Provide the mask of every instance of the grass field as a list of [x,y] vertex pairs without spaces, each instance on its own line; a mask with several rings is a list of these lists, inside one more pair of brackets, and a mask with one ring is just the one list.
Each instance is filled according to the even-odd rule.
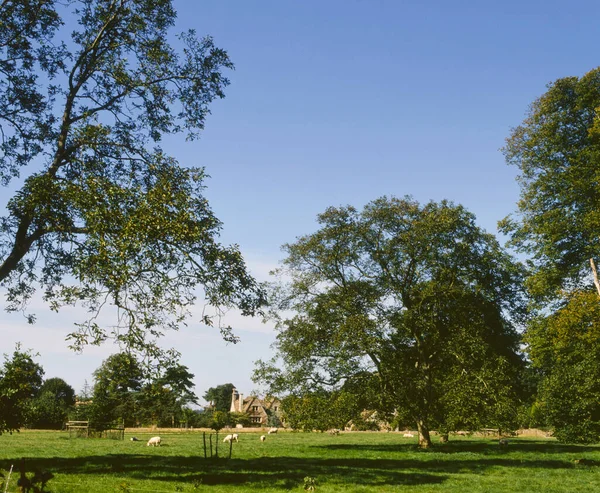
[[[395,433],[344,433],[338,436],[325,434],[281,433],[269,436],[264,444],[259,441],[259,433],[242,433],[239,443],[233,443],[233,459],[204,459],[201,432],[176,433],[160,432],[163,442],[161,448],[146,447],[145,441],[130,442],[131,433],[127,433],[125,442],[103,439],[69,439],[68,434],[59,432],[25,431],[18,434],[0,436],[0,468],[6,473],[12,464],[17,468],[22,457],[27,471],[44,470],[55,475],[45,489],[53,493],[72,492],[205,492],[258,491],[263,492],[304,491],[304,477],[316,478],[316,492],[454,492],[458,493],[509,492],[585,492],[600,491],[600,446],[567,446],[548,439],[511,439],[508,447],[501,449],[495,440],[460,437],[426,451],[417,450],[414,438],[405,438]],[[16,492],[18,473],[13,472],[8,491]],[[153,435],[147,433],[134,435],[144,440]],[[220,453],[228,453],[228,448],[221,443]]]

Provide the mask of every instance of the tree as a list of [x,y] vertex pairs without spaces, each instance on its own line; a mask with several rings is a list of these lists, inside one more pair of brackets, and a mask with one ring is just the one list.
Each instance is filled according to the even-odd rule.
[[[52,309],[83,302],[92,315],[71,334],[72,347],[79,350],[88,343],[98,344],[110,337],[132,349],[156,350],[155,340],[166,328],[177,328],[187,317],[201,287],[207,304],[215,308],[238,307],[245,316],[256,313],[264,302],[263,290],[249,274],[237,246],[226,247],[216,241],[221,227],[203,194],[204,168],[181,166],[159,147],[163,135],[182,134],[193,140],[203,128],[212,100],[223,97],[228,81],[222,71],[234,67],[225,51],[215,46],[210,36],[199,40],[193,31],[180,35],[181,55],[169,44],[169,31],[176,17],[171,0],[75,0],[64,5],[56,0],[1,0],[0,9],[0,180],[4,186],[20,175],[24,182],[6,204],[7,215],[0,220],[0,285],[6,289],[7,310],[22,310],[37,288]],[[110,303],[118,310],[117,323],[110,330],[96,324],[96,313]],[[236,340],[229,327],[220,327],[226,340]],[[201,321],[210,326],[214,318],[206,314]],[[77,18],[77,25],[67,25],[63,19]]]
[[529,327],[526,333],[526,340],[534,366],[543,372],[539,398],[543,404],[546,418],[554,430],[554,436],[564,442],[587,443],[596,443],[600,441],[600,308],[596,294],[592,291],[577,291],[569,295],[567,303],[550,315],[540,315]]
[[501,221],[503,231],[511,235],[511,243],[521,252],[529,255],[530,270],[526,285],[535,298],[538,315],[526,330],[527,350],[536,369],[540,374],[540,400],[535,407],[544,410],[549,424],[555,428],[555,434],[564,441],[598,441],[600,434],[598,410],[593,402],[598,396],[593,380],[599,360],[594,335],[600,284],[597,279],[596,266],[600,249],[600,191],[598,187],[598,164],[600,160],[600,120],[597,115],[600,104],[600,67],[582,76],[561,78],[549,85],[547,91],[531,105],[528,115],[521,125],[512,131],[504,150],[507,162],[520,170],[521,197],[516,214]]
[[94,389],[92,403],[89,410],[90,424],[100,430],[107,428],[113,423],[121,420],[125,426],[132,426],[136,424],[138,411],[137,396],[142,387],[144,371],[140,363],[134,355],[129,353],[118,353],[108,357],[94,373]]
[[531,293],[543,299],[561,298],[561,291],[575,286],[593,288],[589,260],[597,259],[600,248],[600,190],[598,186],[598,163],[600,159],[600,120],[597,115],[600,104],[600,67],[580,77],[562,78],[549,85],[547,92],[533,103],[524,122],[513,130],[504,149],[507,163],[520,169],[519,181],[521,194],[516,215],[505,219],[501,224],[502,231],[512,235],[512,244],[531,257],[532,271],[527,283]]
[[220,411],[226,413],[230,411],[232,396],[234,385],[230,383],[226,383],[213,388],[209,388],[203,396],[204,400],[210,403],[211,407],[216,411]]
[[32,353],[22,351],[18,344],[11,357],[4,355],[4,365],[0,369],[0,433],[17,431],[25,424],[30,401],[38,394],[41,385],[44,371],[41,366],[33,361]]
[[33,428],[42,429],[61,429],[68,419],[69,412],[75,407],[75,390],[61,378],[52,378],[44,381],[36,397],[32,400],[31,405],[30,416],[28,420],[28,426]]
[[357,405],[357,395],[343,391],[327,392],[322,391],[307,393],[300,396],[290,395],[285,397],[281,403],[284,410],[284,419],[291,428],[306,431],[324,431],[330,429],[343,429],[350,421],[359,417],[362,410]]
[[281,362],[258,362],[254,379],[271,385],[271,393],[280,394],[286,391],[298,396],[313,392],[338,389],[348,380],[366,374],[377,375],[379,401],[374,409],[390,416],[399,411],[406,413],[417,427],[421,446],[430,446],[430,427],[477,427],[500,418],[508,410],[516,409],[516,383],[523,359],[517,354],[518,336],[514,328],[522,316],[521,269],[490,235],[476,227],[474,216],[461,207],[445,201],[422,206],[410,198],[399,199],[383,197],[368,204],[361,213],[352,207],[330,208],[318,217],[320,228],[316,233],[299,238],[296,243],[283,246],[287,256],[280,271],[290,280],[279,287],[277,309],[294,313],[293,317],[279,319],[275,348]]
[[185,422],[184,407],[191,403],[198,404],[197,396],[191,391],[194,387],[193,381],[194,375],[189,372],[187,367],[176,362],[172,362],[165,366],[159,367],[158,372],[151,380],[146,381],[136,399],[138,404],[137,418],[143,422],[150,422],[155,425],[162,426],[174,426],[176,422]]

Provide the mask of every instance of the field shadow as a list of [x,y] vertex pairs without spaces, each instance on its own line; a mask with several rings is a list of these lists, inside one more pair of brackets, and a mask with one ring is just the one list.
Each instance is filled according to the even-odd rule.
[[359,444],[351,443],[310,445],[310,448],[333,450],[342,450],[372,452],[396,453],[401,452],[405,453],[410,451],[426,454],[431,453],[454,454],[469,452],[484,455],[495,455],[516,452],[528,454],[541,454],[590,453],[600,453],[600,447],[593,445],[577,445],[561,444],[540,440],[532,440],[520,441],[516,439],[509,439],[508,447],[500,448],[498,440],[482,441],[450,441],[444,444],[435,444],[432,448],[423,450],[418,448],[417,444],[405,443],[371,444]]
[[[419,461],[381,460],[373,459],[311,459],[292,457],[264,457],[252,459],[211,460],[201,457],[175,456],[119,455],[115,454],[74,458],[26,458],[25,467],[27,472],[39,470],[66,475],[72,474],[83,475],[113,475],[118,478],[193,483],[208,485],[243,485],[247,488],[261,489],[265,488],[296,489],[306,476],[315,477],[320,483],[351,484],[373,487],[384,485],[428,485],[441,483],[447,479],[442,470],[435,473],[417,470],[423,464]],[[0,468],[10,463],[17,463],[19,459],[0,460]]]
[[[568,469],[585,466],[598,466],[598,461],[588,460],[580,463],[567,459],[544,459],[498,455],[497,444],[494,449],[496,457],[488,457],[484,451],[492,444],[459,442],[436,447],[433,451],[442,454],[393,458],[333,458],[263,457],[250,459],[212,460],[201,457],[130,454],[99,455],[74,458],[32,458],[25,460],[26,471],[42,470],[63,475],[75,474],[80,475],[112,475],[120,479],[138,479],[210,485],[238,485],[250,489],[275,488],[286,490],[299,487],[306,476],[315,477],[322,484],[352,484],[375,488],[381,485],[430,485],[444,483],[451,475],[481,473],[489,468],[498,467],[529,469]],[[330,450],[342,450],[348,448],[355,450],[386,451],[399,450],[398,445],[363,445],[329,444],[313,446]],[[538,453],[545,448],[544,442],[529,441],[522,443],[515,443],[511,450]],[[598,452],[598,448],[573,446],[561,448],[584,453],[588,449]],[[20,459],[0,460],[0,467],[4,468]],[[459,452],[479,452],[477,457],[460,457]],[[416,450],[415,446],[402,444],[400,450]]]

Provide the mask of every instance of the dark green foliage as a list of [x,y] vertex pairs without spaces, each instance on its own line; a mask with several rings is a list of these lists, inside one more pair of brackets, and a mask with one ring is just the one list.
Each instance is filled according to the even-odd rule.
[[33,361],[33,356],[28,352],[23,352],[18,345],[11,357],[5,355],[3,365],[0,369],[0,433],[17,431],[26,423],[31,400],[38,395],[42,382],[43,370],[41,366]]
[[293,429],[305,431],[324,431],[330,429],[343,429],[351,420],[355,420],[363,409],[357,406],[358,400],[357,396],[344,391],[332,392],[322,392],[307,393],[300,396],[287,396],[282,400],[283,416],[287,425]]
[[600,305],[595,292],[574,292],[564,306],[550,316],[541,316],[530,325],[526,337],[533,363],[545,373],[541,384],[540,397],[548,424],[553,427],[555,436],[561,440],[568,442],[590,443],[600,441]]
[[94,374],[95,381],[92,401],[84,410],[94,428],[102,430],[117,422],[121,422],[126,426],[149,425],[168,427],[186,423],[195,418],[192,411],[184,412],[185,406],[193,403],[197,404],[197,399],[192,389],[194,375],[189,372],[186,366],[180,364],[175,360],[165,361],[156,366],[153,373],[149,374],[133,353],[119,353],[109,357]]
[[137,414],[139,410],[137,402],[137,398],[141,389],[144,375],[142,367],[133,354],[119,353],[109,357],[94,373],[94,392],[89,411],[90,425],[99,430],[105,429],[117,422],[121,422],[126,426],[135,426],[137,422]]
[[[0,285],[7,290],[7,310],[22,310],[37,288],[52,310],[82,302],[91,313],[89,321],[79,324],[70,339],[75,350],[111,338],[127,347],[157,354],[156,339],[168,328],[176,329],[188,316],[200,288],[208,304],[218,312],[221,307],[238,307],[245,315],[257,313],[264,301],[263,292],[247,271],[238,248],[217,243],[221,225],[204,198],[204,168],[180,165],[160,149],[161,136],[180,133],[193,140],[203,128],[211,101],[223,97],[228,81],[222,72],[233,67],[226,52],[215,46],[210,36],[199,40],[193,31],[179,36],[183,51],[178,54],[167,41],[176,16],[171,0],[77,0],[66,2],[31,0],[2,0],[0,8],[0,180],[4,186],[19,175],[24,183],[6,202],[6,216],[0,219]],[[118,321],[108,329],[97,324],[97,313],[108,303],[118,308]],[[229,327],[220,327],[225,339],[236,340]],[[214,317],[207,315],[200,322],[211,326]]]
[[330,208],[318,218],[321,227],[318,231],[284,247],[288,255],[281,270],[290,280],[275,293],[279,310],[293,312],[293,317],[279,320],[279,332],[275,346],[283,368],[277,360],[270,363],[258,362],[255,379],[270,385],[274,395],[287,391],[299,396],[312,392],[335,390],[361,377],[370,379],[367,392],[357,393],[383,415],[391,416],[396,411],[408,416],[420,431],[423,445],[429,445],[428,429],[432,426],[449,429],[476,429],[482,426],[514,427],[519,396],[518,382],[523,363],[518,353],[519,338],[515,327],[524,317],[524,301],[521,285],[522,268],[500,247],[495,238],[476,227],[474,216],[461,207],[445,201],[422,206],[410,198],[400,199],[384,197],[368,204],[361,213],[352,207]]
[[543,414],[548,424],[555,428],[556,436],[565,441],[587,442],[600,440],[600,416],[597,403],[600,395],[597,386],[599,358],[595,334],[599,292],[595,295],[590,260],[597,262],[600,249],[600,191],[598,185],[598,164],[600,160],[600,120],[597,115],[600,104],[600,67],[582,76],[562,78],[549,85],[547,91],[531,105],[527,117],[520,126],[513,130],[505,148],[506,161],[520,169],[521,198],[517,213],[501,222],[501,227],[512,236],[512,244],[530,257],[530,270],[526,285],[535,298],[539,315],[527,329],[526,337],[532,361],[540,375],[540,396],[532,410],[537,414]]
[[192,403],[197,404],[197,398],[192,390],[194,386],[193,381],[194,375],[190,373],[186,366],[173,362],[163,367],[159,367],[159,373],[150,380],[145,383],[136,398],[138,411],[136,415],[138,422],[166,427],[173,426],[185,420],[183,413],[184,406]]
[[596,258],[600,249],[600,189],[598,185],[598,164],[600,160],[600,120],[597,115],[600,104],[600,68],[596,68],[583,76],[562,78],[549,85],[547,92],[533,103],[524,122],[511,132],[504,150],[507,162],[519,168],[521,193],[517,214],[504,220],[501,224],[505,232],[512,234],[512,243],[523,252],[530,254],[533,271],[527,282],[531,292],[539,297],[553,299],[564,288],[570,289],[573,284],[591,286],[589,259]]
[[234,388],[234,385],[230,383],[226,383],[213,388],[212,387],[207,390],[203,396],[203,399],[208,402],[212,409],[226,413],[230,411],[232,399],[232,392]]
[[29,416],[27,424],[29,428],[44,429],[62,429],[74,407],[75,403],[75,390],[61,378],[52,378],[44,381],[36,398],[31,401]]

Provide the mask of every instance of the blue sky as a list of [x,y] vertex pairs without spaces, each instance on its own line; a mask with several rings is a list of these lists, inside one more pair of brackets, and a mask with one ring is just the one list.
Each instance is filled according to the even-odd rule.
[[[546,84],[564,76],[580,76],[598,65],[598,2],[519,1],[488,2],[325,0],[317,1],[173,0],[179,14],[176,31],[195,28],[199,35],[212,34],[217,45],[227,50],[237,69],[228,73],[231,83],[225,99],[214,103],[201,140],[189,143],[180,137],[167,140],[164,147],[184,165],[205,166],[211,176],[206,193],[217,216],[224,222],[222,242],[239,244],[254,274],[263,281],[282,258],[280,246],[316,229],[315,216],[326,207],[351,204],[360,207],[381,195],[413,195],[418,201],[449,199],[464,205],[476,215],[481,226],[495,233],[497,221],[514,210],[519,193],[515,170],[505,165],[500,149],[511,128],[522,122],[529,104],[545,91]],[[230,319],[243,341],[235,346],[225,344],[213,330],[194,324],[164,341],[183,352],[182,360],[196,376],[196,391],[201,395],[208,387],[232,381],[246,396],[254,387],[249,378],[255,359],[269,357],[273,330],[258,320],[241,319],[233,314]],[[48,377],[61,376],[78,390],[113,348],[93,348],[79,356],[68,352],[63,338],[80,315],[75,309],[54,315],[39,307],[37,325],[29,328],[18,315],[0,315],[1,349],[9,352],[17,340],[38,351]]]

